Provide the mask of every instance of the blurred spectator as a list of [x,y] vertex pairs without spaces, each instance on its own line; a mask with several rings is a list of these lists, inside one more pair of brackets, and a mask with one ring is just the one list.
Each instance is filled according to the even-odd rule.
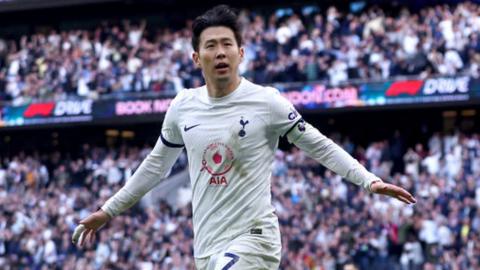
[[[245,60],[240,67],[240,72],[250,80],[263,84],[279,82],[326,81],[334,85],[353,79],[377,80],[402,75],[416,75],[422,78],[435,75],[467,74],[477,78],[479,74],[480,58],[480,10],[477,4],[468,2],[450,6],[439,5],[423,8],[416,13],[406,10],[389,12],[373,7],[357,14],[342,13],[332,6],[323,13],[317,11],[297,13],[290,8],[262,14],[255,10],[242,10],[240,19],[244,29]],[[0,101],[12,101],[15,105],[38,100],[51,99],[64,99],[68,97],[87,97],[96,99],[102,96],[112,96],[120,97],[134,93],[152,92],[171,95],[183,88],[196,87],[204,81],[201,72],[195,68],[190,58],[192,50],[190,44],[191,32],[187,18],[186,27],[176,31],[150,24],[145,19],[138,22],[123,21],[119,24],[104,22],[93,29],[41,32],[12,41],[0,40]]]
[[[273,165],[272,182],[272,202],[277,210],[282,231],[283,255],[280,269],[475,269],[479,267],[480,249],[480,165],[480,136],[476,134],[468,135],[457,132],[444,135],[439,133],[432,136],[429,145],[442,157],[433,163],[440,163],[448,153],[459,152],[454,168],[444,171],[440,165],[428,165],[432,155],[426,156],[419,143],[408,147],[399,153],[405,158],[405,163],[399,173],[381,169],[387,181],[402,185],[417,195],[418,203],[413,207],[404,207],[400,202],[375,195],[369,196],[330,171],[323,168],[295,148],[287,152],[277,151]],[[103,269],[119,268],[162,269],[193,269],[191,209],[190,205],[191,187],[181,187],[177,205],[160,204],[142,209],[137,205],[98,233],[99,241],[87,250],[79,250],[71,244],[70,237],[76,223],[96,208],[117,190],[138,166],[151,147],[120,147],[116,151],[84,144],[77,154],[63,152],[23,154],[0,158],[0,265],[2,269],[32,268]],[[366,155],[359,155],[359,160],[371,170],[379,164],[393,163],[391,154],[398,147],[394,141],[382,140],[368,144]],[[339,135],[331,137],[346,142],[353,153],[361,153],[361,147]],[[175,168],[176,172],[186,167],[186,158],[182,156]],[[438,149],[437,141],[443,142]]]

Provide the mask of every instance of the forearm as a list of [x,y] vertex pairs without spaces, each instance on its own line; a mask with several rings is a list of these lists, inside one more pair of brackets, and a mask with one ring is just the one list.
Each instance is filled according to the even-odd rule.
[[164,145],[159,141],[153,150],[141,164],[135,173],[117,193],[105,202],[106,203],[100,208],[112,217],[116,216],[131,207],[149,191],[157,185],[164,179],[182,151],[182,148],[171,148]]
[[[357,185],[361,186],[368,191],[370,191],[370,184],[379,178],[365,169],[359,162],[331,140],[322,134],[316,129],[316,128],[305,122],[305,131],[293,130],[288,135],[288,140],[293,143],[315,160],[344,178]],[[296,130],[298,127],[294,127]]]

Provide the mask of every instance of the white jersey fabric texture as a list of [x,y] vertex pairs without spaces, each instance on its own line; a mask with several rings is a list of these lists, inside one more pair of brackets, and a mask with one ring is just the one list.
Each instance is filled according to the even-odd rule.
[[186,148],[189,164],[189,171],[193,193],[192,201],[194,234],[194,254],[196,258],[205,258],[224,250],[232,240],[246,234],[274,231],[266,238],[275,245],[280,245],[279,228],[278,221],[271,203],[271,172],[274,155],[280,136],[287,136],[288,140],[296,145],[317,161],[348,180],[369,190],[370,183],[378,178],[369,172],[341,148],[323,135],[316,129],[305,122],[289,101],[274,88],[261,86],[242,78],[239,86],[230,94],[221,98],[209,98],[206,86],[181,91],[173,101],[165,116],[160,138],[153,150],[122,189],[105,203],[102,209],[112,216],[117,215],[132,205],[157,184],[161,181],[177,158],[182,148]]

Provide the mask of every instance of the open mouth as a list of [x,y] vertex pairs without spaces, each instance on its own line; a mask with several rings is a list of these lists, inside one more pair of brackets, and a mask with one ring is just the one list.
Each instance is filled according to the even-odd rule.
[[220,64],[216,64],[215,67],[216,70],[226,70],[229,66],[228,64],[224,63],[218,63]]

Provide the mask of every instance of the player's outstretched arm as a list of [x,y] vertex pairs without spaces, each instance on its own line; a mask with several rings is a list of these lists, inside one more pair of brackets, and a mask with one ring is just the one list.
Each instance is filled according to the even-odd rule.
[[409,192],[402,188],[398,186],[391,184],[385,183],[381,181],[373,181],[370,186],[370,189],[373,193],[385,195],[395,198],[407,204],[411,204],[416,203],[416,199]]
[[93,243],[96,231],[105,225],[111,218],[107,213],[100,209],[79,222],[80,224],[76,227],[72,236],[72,243],[76,245],[79,241],[80,248],[87,242]]
[[75,230],[72,237],[72,241],[75,245],[80,238],[80,247],[86,242],[84,241],[93,242],[94,238],[95,232],[109,220],[128,209],[141,199],[145,194],[161,182],[166,176],[182,151],[182,148],[173,148],[166,145],[159,139],[153,150],[141,164],[135,173],[117,193],[106,201],[99,211],[92,214],[80,222],[80,224]]
[[150,154],[146,157],[132,176],[127,181],[123,187],[113,196],[109,198],[101,208],[101,209],[81,221],[79,226],[75,230],[72,237],[72,242],[77,243],[79,239],[81,247],[86,241],[93,242],[95,233],[100,228],[109,220],[128,209],[140,200],[145,194],[156,186],[169,174],[170,170],[181,153],[184,145],[179,143],[182,139],[176,123],[178,114],[175,108],[176,100],[182,97],[179,93],[172,103],[166,113],[160,136]]
[[268,102],[271,114],[271,128],[277,131],[279,135],[286,136],[289,142],[294,144],[302,150],[309,156],[318,162],[339,175],[353,183],[362,187],[369,192],[390,196],[408,204],[416,202],[412,195],[402,188],[391,184],[385,183],[375,175],[370,172],[349,154],[331,140],[322,134],[315,128],[303,120],[300,114],[296,111],[291,103],[285,98],[280,95],[278,90],[273,89],[269,97]]
[[341,176],[355,184],[362,186],[368,191],[393,197],[407,204],[415,203],[416,201],[412,195],[404,189],[392,184],[385,183],[376,176],[366,170],[363,166],[340,147],[322,134],[318,130],[307,123],[299,122],[295,128],[287,135],[288,139],[309,155],[320,163]]

